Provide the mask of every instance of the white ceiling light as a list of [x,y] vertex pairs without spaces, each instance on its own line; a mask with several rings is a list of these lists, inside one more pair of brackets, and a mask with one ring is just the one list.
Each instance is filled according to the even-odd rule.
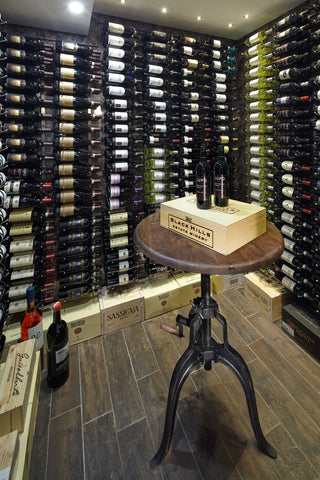
[[203,17],[199,15],[199,16],[196,17],[197,21],[201,21],[203,18]]
[[250,18],[249,17],[249,14],[245,14],[243,17],[246,19]]
[[228,25],[229,28],[232,28],[233,26],[232,22],[231,24],[230,22]]
[[167,9],[168,8],[164,7],[161,9],[161,13],[166,14],[167,13]]
[[84,11],[84,7],[82,3],[77,1],[73,1],[69,3],[68,7],[70,12],[76,14],[80,14]]

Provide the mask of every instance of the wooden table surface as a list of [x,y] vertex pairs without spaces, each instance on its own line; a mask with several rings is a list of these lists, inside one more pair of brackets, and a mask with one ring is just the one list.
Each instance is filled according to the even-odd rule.
[[246,273],[258,270],[272,264],[281,254],[284,248],[283,238],[282,235],[274,225],[267,221],[267,228],[265,233],[232,253],[226,256],[211,250],[199,244],[165,228],[160,225],[160,214],[158,210],[157,212],[143,219],[138,225],[134,233],[134,241],[138,248],[149,258],[160,264],[183,271],[207,274],[227,274]]

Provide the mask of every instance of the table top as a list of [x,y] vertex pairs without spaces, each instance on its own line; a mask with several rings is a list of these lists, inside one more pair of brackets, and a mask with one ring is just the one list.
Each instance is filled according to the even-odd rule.
[[283,238],[281,233],[274,225],[267,221],[267,225],[266,232],[234,252],[226,256],[214,251],[165,228],[160,225],[160,214],[158,210],[157,212],[147,217],[140,222],[136,228],[134,234],[134,241],[136,245],[147,257],[160,264],[183,271],[207,274],[232,274],[252,272],[268,266],[274,262],[281,254],[284,248]]

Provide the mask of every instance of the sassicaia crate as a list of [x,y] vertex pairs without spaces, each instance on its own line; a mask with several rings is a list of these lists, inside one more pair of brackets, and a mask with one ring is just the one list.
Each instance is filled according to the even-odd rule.
[[195,194],[190,196],[179,198],[162,203],[160,209],[160,225],[170,230],[221,254],[227,255],[253,240],[262,234],[266,232],[266,212],[265,208],[233,200],[229,200],[229,205],[226,207],[217,207],[213,205],[210,209],[202,210],[197,208]]

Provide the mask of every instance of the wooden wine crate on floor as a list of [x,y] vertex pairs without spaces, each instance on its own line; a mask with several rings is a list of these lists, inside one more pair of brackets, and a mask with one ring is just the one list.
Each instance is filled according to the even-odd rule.
[[100,303],[102,330],[102,334],[106,334],[133,324],[141,322],[144,320],[144,298],[141,292],[135,284],[124,288],[114,290],[113,292],[105,288],[100,291],[99,299]]
[[289,303],[294,299],[294,295],[286,288],[274,277],[271,275],[267,275],[261,272],[256,272],[245,275],[245,294],[246,298],[262,312],[266,317],[272,321],[275,321],[281,319],[283,306]]
[[191,273],[182,271],[174,270],[172,273],[173,278],[174,278],[180,287],[180,302],[181,306],[187,305],[195,298],[201,296],[201,275],[196,273]]
[[320,360],[320,320],[319,316],[311,312],[301,305],[295,302],[283,306],[282,313],[282,329],[291,336],[296,342],[302,346],[318,359]]
[[180,286],[168,271],[152,276],[145,279],[138,280],[138,287],[145,301],[145,319],[149,319],[180,307],[181,306],[180,299]]
[[12,480],[13,476],[13,471],[16,459],[19,449],[19,435],[17,429],[6,435],[0,437],[0,480]]
[[34,339],[19,343],[10,347],[6,361],[4,365],[0,383],[0,435],[5,435],[17,429],[20,434],[23,431],[31,384],[31,380],[35,362],[36,355],[35,344],[35,340]]
[[233,288],[236,288],[244,284],[244,274],[231,274],[229,275],[212,275],[211,277],[211,281],[212,289],[216,294],[222,293]]
[[204,246],[226,256],[266,232],[266,212],[265,208],[241,202],[234,200],[230,200],[228,207],[217,207],[213,206],[209,209],[203,210],[197,208],[195,195],[179,198],[162,203],[160,207],[160,225],[172,231]]

